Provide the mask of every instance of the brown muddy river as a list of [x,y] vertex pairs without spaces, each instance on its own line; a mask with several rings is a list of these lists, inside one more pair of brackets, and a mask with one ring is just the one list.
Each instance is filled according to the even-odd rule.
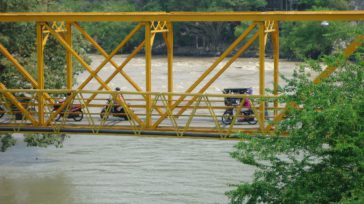
[[24,143],[20,141],[16,146],[4,153],[0,153],[0,203],[4,204],[15,203],[26,203],[30,204],[51,203],[55,204],[68,203],[82,203],[86,204],[97,203],[227,203],[227,198],[223,193],[231,188],[227,185],[243,181],[250,181],[253,171],[252,167],[244,166],[230,157],[229,153],[236,141],[189,139],[136,137],[129,136],[121,137],[101,136],[73,136],[65,141],[64,148],[26,148]]
[[[248,182],[252,179],[253,169],[232,159],[229,155],[237,141],[178,138],[155,138],[128,136],[121,137],[97,135],[93,136],[85,135],[73,135],[65,141],[63,148],[27,148],[18,134],[19,142],[5,153],[0,153],[0,204],[40,204],[45,203],[60,204],[65,203],[69,204],[78,203],[90,204],[111,203],[227,203],[229,199],[223,194],[230,189],[229,184],[236,184],[242,181]],[[207,92],[212,93],[221,93],[222,88],[235,88],[249,86],[258,91],[258,59],[238,59],[227,72],[210,87]],[[193,58],[175,57],[175,91],[183,91],[217,58]],[[162,57],[155,57],[153,61],[153,91],[166,91],[167,84],[166,59]],[[124,69],[143,89],[145,85],[144,57],[137,57]],[[266,67],[266,86],[271,88],[273,76],[272,60],[267,60]],[[134,91],[124,80],[116,78],[109,83],[112,88],[119,86],[124,90]],[[292,62],[281,62],[281,73],[285,75],[291,73],[296,64]],[[104,79],[114,71],[109,63],[99,76]],[[94,69],[104,59],[97,55],[92,55]],[[95,89],[99,86],[96,81],[92,81],[85,89]],[[126,56],[116,56],[115,60],[119,65]],[[85,72],[78,77],[79,82],[86,78],[89,74]]]

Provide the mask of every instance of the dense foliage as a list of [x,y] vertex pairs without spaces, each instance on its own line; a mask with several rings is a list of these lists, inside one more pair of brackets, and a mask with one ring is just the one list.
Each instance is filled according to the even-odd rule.
[[[107,1],[87,0],[83,1],[61,0],[61,3],[70,11],[104,11],[113,12],[117,11],[121,12],[130,11],[164,11],[168,12],[179,11],[200,11],[204,12],[213,11],[259,11],[282,10],[345,10],[357,8],[361,8],[360,1],[354,0],[245,0],[200,0],[202,1],[188,0],[184,1],[172,0],[167,1],[159,0],[113,0]],[[294,22],[296,23],[283,22],[281,25],[282,29],[281,36],[281,56],[286,58],[302,60],[309,57],[317,58],[324,54],[329,54],[338,50],[343,43],[350,41],[358,29],[362,31],[363,29],[359,24],[329,22],[329,26],[325,27],[321,26],[321,22]],[[222,52],[234,39],[244,31],[249,22],[209,23],[198,22],[194,23],[174,23],[175,35],[175,53],[185,55],[215,55]],[[132,28],[135,25],[131,23],[104,23],[90,24],[85,23],[83,24],[88,31],[107,51],[111,51],[119,42]],[[143,40],[143,32],[139,32],[125,48],[122,52],[129,52]],[[156,38],[155,45],[153,51],[158,53],[165,51],[164,44],[162,38]],[[253,51],[249,53],[257,53],[257,47],[253,47]],[[272,50],[268,49],[268,53]]]
[[[278,125],[277,133],[268,137],[258,137],[252,138],[246,137],[247,141],[238,143],[232,156],[243,163],[255,166],[257,169],[253,182],[236,185],[236,189],[227,193],[231,199],[231,203],[364,203],[364,197],[364,71],[364,62],[353,63],[349,62],[341,64],[340,68],[331,76],[319,84],[313,84],[309,73],[320,70],[320,65],[311,62],[309,66],[304,66],[296,72],[291,79],[286,79],[287,85],[281,90],[284,95],[283,100],[290,104],[298,104],[289,109],[286,119]],[[326,58],[329,65],[337,66],[340,59],[334,58]],[[288,136],[282,137],[283,132]]]
[[[36,61],[37,57],[35,40],[36,40],[35,23],[0,23],[0,42],[36,80],[37,78],[37,66]],[[49,89],[60,88],[64,88],[66,80],[66,64],[65,59],[66,51],[62,46],[54,37],[50,37],[47,42],[45,49],[44,59],[45,63],[45,87]],[[0,12],[38,11],[58,11],[63,9],[62,5],[59,5],[57,1],[31,0],[0,0]],[[26,80],[23,77],[10,61],[0,54],[0,82],[4,84],[7,88],[30,88],[31,84]],[[26,136],[26,141],[28,145],[35,146],[35,145],[42,146],[46,144],[53,144],[59,147],[64,138],[56,135],[35,135],[31,134]],[[81,56],[85,56],[88,47],[82,39],[80,34],[75,33],[73,37],[73,47]],[[15,144],[15,141],[10,134],[0,135],[0,141],[1,151],[5,151],[9,147]],[[74,60],[73,68],[75,76],[83,69],[80,64]],[[90,59],[85,58],[87,62]]]
[[[35,79],[37,78],[36,49],[36,40],[35,23],[0,23],[0,41],[20,63]],[[45,76],[46,88],[61,88],[65,86],[65,54],[66,54],[65,50],[60,43],[58,43],[54,37],[50,37],[45,48]],[[59,10],[61,6],[54,1],[47,1],[46,5],[44,1],[38,0],[0,0],[0,12],[38,11],[50,11]],[[9,88],[20,88],[29,87],[30,85],[19,73],[11,62],[6,59],[3,55],[0,55],[0,81]],[[81,38],[79,34],[75,32],[73,43],[74,47],[80,55],[85,55],[87,46]],[[74,73],[76,74],[82,70],[81,65],[74,60]]]
[[286,23],[282,24],[282,33],[281,44],[283,57],[291,59],[298,59],[303,60],[308,58],[317,59],[324,55],[338,52],[343,50],[347,43],[353,39],[358,35],[361,34],[364,28],[362,23],[352,23],[348,24],[347,22],[330,22],[328,26],[322,26],[320,22],[299,22],[297,23]]
[[[13,1],[7,0],[0,1],[2,10],[15,11],[26,11],[33,10],[89,12],[102,11],[107,12],[162,11],[168,12],[179,11],[200,11],[204,12],[213,11],[259,11],[282,10],[346,10],[355,8],[360,9],[363,5],[357,0],[240,0],[200,0],[202,1],[188,0],[184,1],[172,0],[167,1],[159,0],[112,0],[108,1],[90,0],[79,1],[67,0],[33,0],[29,1],[17,0]],[[351,40],[358,30],[362,32],[363,28],[359,23],[341,23],[329,22],[329,26],[321,26],[321,22],[283,22],[281,25],[281,56],[286,58],[302,60],[308,58],[318,58],[324,54],[329,54],[338,50],[342,44]],[[249,22],[230,22],[226,23],[208,22],[197,22],[193,23],[174,23],[175,37],[175,53],[185,55],[215,55],[222,52],[235,38],[243,32]],[[82,23],[82,25],[97,41],[106,51],[110,52],[130,31],[135,25],[135,23],[115,22],[100,22],[96,23]],[[144,38],[144,32],[140,32],[134,36],[121,52],[127,53],[134,49]],[[160,36],[155,39],[154,53],[160,53],[165,52],[163,39]],[[252,54],[257,53],[257,47],[253,47]],[[268,53],[271,51],[268,46]]]

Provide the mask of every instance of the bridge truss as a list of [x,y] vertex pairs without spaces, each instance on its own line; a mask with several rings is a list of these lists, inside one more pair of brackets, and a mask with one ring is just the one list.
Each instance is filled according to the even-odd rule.
[[[14,66],[19,72],[31,85],[33,89],[9,89],[0,82],[0,115],[5,114],[0,120],[0,132],[40,132],[59,133],[63,132],[80,133],[105,133],[147,135],[200,136],[227,138],[238,132],[255,133],[267,133],[274,130],[274,124],[282,119],[286,110],[284,104],[278,104],[279,64],[279,22],[284,21],[364,21],[364,11],[323,11],[318,12],[228,12],[206,13],[163,12],[141,13],[0,13],[0,22],[14,23],[21,22],[34,22],[36,29],[37,65],[37,76],[33,77],[25,67],[0,43],[0,51]],[[247,28],[182,94],[174,92],[173,47],[173,24],[177,22],[234,22],[247,21],[252,22]],[[259,95],[233,95],[235,99],[250,100],[253,105],[253,117],[257,119],[257,124],[243,125],[239,124],[239,110],[243,108],[241,104],[234,107],[238,110],[233,116],[230,124],[221,124],[221,116],[228,107],[224,102],[228,95],[223,94],[207,94],[206,91],[255,41],[259,41]],[[44,61],[45,47],[50,36],[54,37],[66,50],[66,72],[67,78],[66,89],[58,90],[45,90]],[[136,22],[136,26],[130,31],[111,53],[107,53],[87,32],[79,22],[111,22]],[[155,36],[161,34],[166,44],[168,62],[167,71],[167,86],[168,92],[153,92],[152,85],[152,49]],[[115,98],[117,94],[109,84],[117,75],[121,75],[135,90],[122,92],[128,104],[120,103],[127,112],[122,114],[128,120],[119,120],[119,115],[112,114],[112,104],[105,107],[105,114],[100,118],[100,111],[105,105],[104,101],[108,98]],[[78,31],[105,59],[96,67],[91,67],[72,46],[74,29]],[[136,55],[144,49],[145,59],[145,88],[133,80],[124,69]],[[267,95],[265,91],[265,53],[269,35],[271,35],[274,65],[274,82],[273,95]],[[126,58],[120,65],[113,58],[137,33],[143,31],[145,38]],[[78,61],[85,69],[90,76],[74,89],[72,60]],[[348,57],[362,44],[363,36],[359,35],[344,51],[344,57]],[[71,111],[73,104],[81,104],[84,120],[80,122],[72,121],[73,115]],[[114,67],[114,71],[106,80],[98,75],[109,62]],[[336,67],[327,67],[313,82],[318,83],[334,71]],[[57,100],[67,93],[72,93],[65,102],[61,104],[59,109],[53,110]],[[94,79],[100,84],[96,90],[88,90],[84,88]],[[273,123],[267,122],[267,117],[272,118]],[[58,118],[59,114],[64,114],[62,118]]]

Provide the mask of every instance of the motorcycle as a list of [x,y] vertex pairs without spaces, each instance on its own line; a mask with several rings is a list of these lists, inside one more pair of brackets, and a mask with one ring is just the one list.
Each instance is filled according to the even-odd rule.
[[[228,94],[228,96],[224,98],[224,102],[226,106],[230,106],[225,111],[222,116],[222,123],[226,125],[230,125],[233,120],[234,115],[236,115],[236,107],[239,106],[243,99],[239,98],[233,97],[233,94],[249,94],[249,88],[228,88],[223,90],[223,94]],[[254,112],[249,108],[248,110],[244,109],[241,110],[236,119],[237,122],[246,122],[252,125],[258,124],[257,123],[257,121],[254,115]]]
[[[111,99],[107,99],[107,103],[103,108],[100,113],[100,118],[103,119],[108,119],[109,115],[111,115],[115,117],[123,118],[124,120],[128,120],[128,118],[125,112],[124,108],[122,108],[119,110],[117,110],[119,106],[117,105],[112,105],[112,101]],[[106,112],[111,105],[113,106],[111,107],[110,114],[107,114]]]
[[[66,116],[67,114],[67,118],[71,118],[75,121],[81,121],[83,118],[83,113],[81,104],[74,104],[76,105],[71,104],[68,111],[66,106],[57,116],[55,120],[58,121],[62,118]],[[57,101],[53,106],[53,112],[55,112],[62,106],[63,102],[64,101]]]
[[[15,115],[15,119],[17,120],[21,120],[23,119],[23,115],[21,111],[15,105],[11,105],[10,108],[10,113]],[[30,99],[23,96],[22,96],[23,98],[18,101],[23,105],[23,107],[27,110],[30,104]],[[7,111],[4,109],[6,108],[1,105],[0,106],[0,118],[2,118]],[[31,111],[34,111],[34,109],[31,109]]]

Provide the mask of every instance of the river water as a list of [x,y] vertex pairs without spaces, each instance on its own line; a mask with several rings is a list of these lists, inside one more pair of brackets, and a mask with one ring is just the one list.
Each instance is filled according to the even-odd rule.
[[[227,203],[228,199],[223,193],[233,188],[228,185],[251,181],[254,171],[251,166],[246,166],[232,159],[229,155],[237,141],[178,138],[157,138],[126,136],[122,137],[98,135],[94,136],[71,135],[65,142],[63,148],[27,148],[19,135],[17,146],[10,148],[6,153],[0,153],[0,204],[22,203],[33,204],[50,203],[54,204],[91,203],[217,203]],[[222,88],[252,87],[257,93],[259,84],[258,77],[259,63],[257,59],[248,59],[240,58],[206,91],[210,93],[221,93]],[[175,57],[174,70],[175,74],[174,89],[178,91],[184,91],[199,77],[216,58],[191,58]],[[153,91],[167,91],[167,60],[162,57],[155,57],[153,61]],[[137,57],[124,69],[141,87],[145,87],[144,57]],[[273,60],[267,60],[266,67],[266,87],[272,87],[273,75]],[[110,88],[118,86],[125,90],[134,90],[126,81],[119,77],[111,81]],[[287,75],[292,72],[296,64],[291,62],[282,62],[280,68],[281,74]],[[104,80],[115,70],[109,63],[99,74]],[[93,55],[92,67],[97,67],[103,60],[103,56]],[[97,81],[93,80],[85,88],[92,90],[96,89],[99,85]],[[78,76],[78,82],[81,82],[90,75],[86,71]],[[125,55],[112,58],[119,64],[125,59]]]
[[55,204],[68,203],[175,203],[224,203],[228,201],[224,193],[230,189],[229,184],[235,184],[241,181],[250,182],[254,170],[232,159],[229,155],[237,141],[192,139],[184,138],[155,138],[127,136],[123,137],[94,135],[96,136],[77,135],[66,139],[63,148],[26,148],[20,137],[17,145],[4,153],[0,153],[0,204],[17,203],[26,203],[30,204],[51,203]]

